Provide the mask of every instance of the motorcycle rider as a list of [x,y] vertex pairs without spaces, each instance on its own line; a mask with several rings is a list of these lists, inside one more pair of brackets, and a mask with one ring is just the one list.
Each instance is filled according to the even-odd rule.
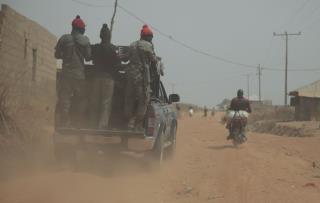
[[239,110],[246,111],[249,113],[251,113],[252,110],[251,109],[250,103],[248,99],[244,98],[244,91],[241,89],[240,88],[237,92],[237,97],[233,98],[230,105],[230,110],[237,111],[241,111]]
[[[244,91],[241,89],[240,88],[237,92],[237,97],[233,98],[231,102],[229,110],[234,111],[245,111],[249,113],[251,113],[252,112],[249,100],[244,97]],[[231,130],[231,122],[228,122],[226,128],[229,129],[229,133]],[[232,139],[232,136],[230,132],[229,135],[227,138],[227,140]]]

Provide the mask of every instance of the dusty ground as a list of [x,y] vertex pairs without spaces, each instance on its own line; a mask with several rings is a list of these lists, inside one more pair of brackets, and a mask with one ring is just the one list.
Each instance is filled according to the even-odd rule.
[[249,127],[250,131],[256,132],[259,133],[268,133],[276,135],[292,137],[309,137],[318,136],[320,135],[320,131],[319,122],[317,121],[310,121],[288,122],[280,122],[269,120],[264,120],[256,122],[250,124]]
[[84,170],[75,173],[68,169],[54,169],[34,172],[26,177],[21,177],[0,182],[0,203],[104,203],[108,202],[113,203],[143,203],[188,202],[192,203],[199,202],[241,202],[245,203],[270,202],[320,202],[320,137],[304,138],[292,138],[261,134],[249,133],[249,141],[239,149],[233,148],[230,142],[225,140],[227,132],[217,119],[199,117],[191,118],[183,118],[180,122],[178,133],[177,153],[175,159],[166,163],[160,170],[149,169],[140,158],[124,158],[112,161],[112,165],[99,163],[98,159],[94,161]]

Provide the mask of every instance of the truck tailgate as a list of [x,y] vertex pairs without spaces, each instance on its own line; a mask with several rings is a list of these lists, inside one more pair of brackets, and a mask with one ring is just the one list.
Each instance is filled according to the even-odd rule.
[[126,136],[132,138],[144,138],[145,136],[144,132],[142,131],[125,130],[119,129],[102,130],[94,129],[86,129],[66,128],[58,128],[57,127],[56,132],[62,135],[79,135],[98,136],[111,137],[122,136]]

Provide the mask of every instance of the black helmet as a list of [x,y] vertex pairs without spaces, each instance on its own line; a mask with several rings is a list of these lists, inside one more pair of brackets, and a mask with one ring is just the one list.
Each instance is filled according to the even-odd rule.
[[245,92],[241,89],[240,88],[237,92],[237,96],[239,97],[243,97],[244,93]]

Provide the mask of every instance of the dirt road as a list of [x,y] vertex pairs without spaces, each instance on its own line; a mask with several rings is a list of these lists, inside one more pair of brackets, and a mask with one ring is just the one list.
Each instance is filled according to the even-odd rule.
[[59,170],[41,171],[27,177],[0,182],[0,203],[126,203],[165,203],[170,202],[174,203],[217,202],[241,202],[245,203],[270,202],[320,202],[320,137],[308,138],[291,138],[262,134],[248,133],[249,141],[239,149],[233,148],[230,142],[225,140],[227,130],[215,119],[199,117],[191,118],[183,118],[180,122],[178,133],[177,153],[175,159],[165,163],[160,170],[149,169],[139,158],[130,158],[114,161],[112,165],[100,167],[96,161],[87,169],[79,172],[73,172],[67,169]]

